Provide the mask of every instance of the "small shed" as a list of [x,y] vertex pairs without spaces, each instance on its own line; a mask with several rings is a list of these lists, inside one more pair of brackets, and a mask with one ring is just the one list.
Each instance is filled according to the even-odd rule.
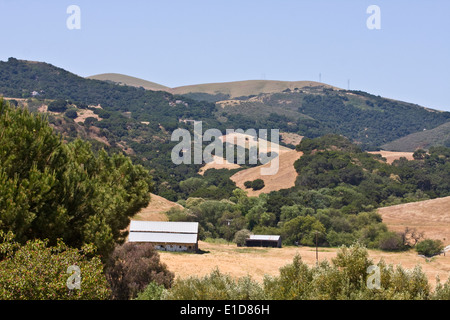
[[151,221],[131,221],[130,226],[130,230],[128,238],[128,242],[147,243],[152,243],[157,250],[168,251],[185,251],[194,252],[198,250],[198,222],[173,222]]
[[246,246],[251,247],[273,247],[280,248],[282,247],[281,240],[281,236],[277,235],[250,235],[250,237],[246,239]]

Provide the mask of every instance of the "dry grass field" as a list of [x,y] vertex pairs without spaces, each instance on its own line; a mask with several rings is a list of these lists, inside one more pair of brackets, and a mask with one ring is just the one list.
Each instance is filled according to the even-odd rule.
[[381,151],[367,152],[369,153],[374,154],[379,154],[387,160],[387,163],[392,164],[393,162],[394,161],[400,159],[401,157],[405,157],[408,160],[413,160],[413,152],[402,152],[384,151],[383,150]]
[[[271,162],[264,165],[255,167],[240,171],[235,174],[230,179],[235,182],[238,187],[248,192],[248,196],[257,196],[262,193],[268,193],[279,190],[289,188],[294,186],[297,175],[297,173],[294,167],[294,162],[302,156],[302,153],[294,150],[292,150],[285,152],[279,154],[279,168],[277,173],[273,175],[261,175],[261,168],[266,168],[271,166]],[[260,190],[254,191],[251,189],[246,189],[244,185],[245,181],[252,181],[258,179],[262,179],[266,186]]]
[[193,92],[200,92],[212,94],[220,93],[227,94],[232,98],[243,96],[256,95],[263,93],[270,93],[281,92],[286,89],[294,90],[295,88],[299,88],[321,86],[327,88],[339,89],[329,85],[312,81],[287,81],[265,80],[248,80],[246,81],[239,81],[219,83],[212,83],[191,85],[172,88],[170,92],[174,94],[185,94]]
[[446,245],[450,245],[450,197],[444,197],[446,198],[441,198],[417,202],[397,205],[378,209],[378,211],[382,217],[383,221],[387,224],[388,228],[394,231],[404,231],[406,227],[415,228],[420,232],[424,232],[425,238],[438,239],[442,241]]
[[167,87],[150,81],[149,81],[134,77],[121,74],[113,73],[107,73],[103,74],[100,74],[88,77],[88,79],[92,79],[105,81],[111,81],[119,84],[138,87],[142,87],[148,90],[152,90],[157,91],[159,90],[164,91],[168,91],[171,89]]
[[[305,247],[259,248],[238,247],[234,244],[215,244],[199,241],[199,249],[204,252],[203,254],[160,252],[161,261],[166,264],[171,271],[175,273],[176,277],[183,278],[191,276],[204,276],[216,268],[223,272],[236,278],[249,275],[255,280],[262,281],[265,275],[275,276],[279,274],[279,268],[292,262],[294,255],[299,254],[304,262],[311,266],[315,266],[316,260],[315,248]],[[450,273],[450,254],[438,256],[431,259],[425,259],[420,257],[413,251],[398,253],[390,253],[377,250],[369,250],[369,257],[376,263],[382,259],[388,264],[399,265],[406,269],[412,269],[419,264],[428,277],[430,284],[434,287],[438,274],[442,282],[446,280]],[[325,259],[330,261],[335,257],[339,249],[335,248],[319,248],[319,262]]]
[[228,162],[226,159],[213,155],[213,161],[204,165],[204,166],[200,168],[199,173],[201,175],[202,175],[209,169],[228,169],[228,170],[240,168],[240,165],[233,163]]
[[174,207],[183,208],[182,206],[157,195],[151,193],[151,197],[149,205],[145,208],[144,208],[133,217],[132,220],[151,221],[168,221],[167,217],[164,213]]

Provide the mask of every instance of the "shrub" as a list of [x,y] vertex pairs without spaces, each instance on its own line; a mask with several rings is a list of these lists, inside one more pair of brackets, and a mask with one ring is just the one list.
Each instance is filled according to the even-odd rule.
[[248,181],[244,182],[244,186],[248,189],[251,188],[255,191],[260,190],[265,187],[265,184],[263,180],[261,179],[257,179],[253,181]]
[[55,112],[65,112],[67,109],[67,105],[68,105],[67,101],[63,100],[56,100],[51,102],[50,102],[48,106],[48,111]]
[[144,291],[140,292],[137,296],[136,300],[161,300],[165,288],[163,285],[159,285],[156,283],[152,281],[147,286]]
[[166,291],[165,299],[170,300],[260,300],[264,298],[264,291],[260,284],[247,276],[234,280],[230,275],[222,274],[217,268],[208,275],[201,278],[195,277],[190,277],[186,279],[177,279],[171,289]]
[[106,267],[106,276],[111,287],[113,299],[122,300],[135,299],[138,293],[143,291],[151,282],[155,282],[157,285],[161,285],[168,289],[171,286],[175,275],[167,269],[166,265],[160,262],[160,258],[158,253],[151,244],[144,244],[126,243],[115,248],[108,261]]
[[420,254],[430,257],[438,254],[441,253],[444,247],[442,241],[438,240],[427,239],[420,242],[416,245],[416,251]]
[[233,241],[235,243],[239,246],[244,246],[245,244],[246,239],[251,235],[251,232],[247,229],[243,229],[235,233],[235,235]]
[[392,232],[384,232],[380,237],[379,241],[379,245],[378,245],[381,250],[390,251],[398,251],[405,250],[407,247],[404,243],[402,235],[398,233]]
[[252,181],[246,181],[245,180],[244,185],[247,189],[252,188]]
[[254,191],[261,190],[263,187],[264,189],[265,184],[263,180],[261,179],[257,179],[252,182],[252,188]]
[[77,112],[75,111],[77,110],[71,109],[69,111],[68,109],[65,113],[65,116],[71,119],[76,119],[78,116]]
[[[60,240],[55,247],[49,247],[47,240],[35,240],[29,241],[23,246],[16,242],[12,233],[5,234],[0,230],[0,259],[4,258],[0,262],[0,300],[104,300],[110,298],[110,290],[104,274],[102,262],[94,253],[94,247],[86,244],[80,250],[68,247]],[[78,266],[81,279],[78,290],[76,287],[69,289],[68,282],[73,284],[67,269],[71,266]],[[77,274],[72,274],[76,280]]]

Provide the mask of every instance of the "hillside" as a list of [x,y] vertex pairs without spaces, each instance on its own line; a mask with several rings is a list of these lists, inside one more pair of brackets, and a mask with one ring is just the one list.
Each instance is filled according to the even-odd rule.
[[[271,192],[294,187],[297,176],[293,163],[301,157],[302,153],[294,150],[284,152],[279,155],[279,167],[278,172],[274,175],[261,175],[261,168],[266,168],[271,166],[270,162],[264,165],[251,168],[240,171],[231,176],[231,180],[235,182],[238,187],[246,191],[249,196],[257,196],[262,193],[269,193]],[[261,179],[264,181],[265,187],[259,190],[255,191],[251,189],[247,189],[243,184],[247,181],[253,181],[257,179]]]
[[418,149],[427,149],[432,146],[442,145],[447,147],[450,146],[450,122],[447,122],[433,129],[420,131],[421,132],[414,133],[398,139],[384,145],[381,147],[387,150],[409,152],[413,152]]
[[182,206],[174,202],[168,200],[155,194],[151,193],[150,196],[150,202],[146,207],[141,209],[138,213],[131,218],[133,220],[158,221],[169,221],[165,213],[172,208],[182,208]]
[[[251,128],[259,127],[278,128],[284,132],[312,138],[329,133],[344,134],[367,150],[380,148],[391,151],[406,151],[413,152],[416,148],[449,143],[450,137],[449,131],[450,125],[445,123],[450,119],[450,113],[437,111],[413,104],[375,96],[365,92],[344,90],[322,83],[311,81],[293,81],[250,80],[229,82],[201,84],[162,89],[173,94],[180,95],[196,100],[202,100],[216,103],[217,109],[216,118],[222,122],[233,123],[234,127]],[[137,83],[145,84],[147,81],[123,76],[119,77],[104,75],[102,79],[133,85]]]
[[87,79],[91,79],[105,81],[110,81],[117,84],[130,86],[137,87],[142,87],[148,90],[159,91],[165,91],[170,92],[170,88],[153,82],[134,77],[116,73],[106,73],[104,74],[100,74],[87,77]]
[[285,81],[263,80],[248,80],[246,81],[239,81],[219,83],[212,83],[192,85],[184,86],[173,88],[171,92],[175,94],[202,93],[213,95],[220,94],[227,95],[232,99],[237,97],[254,95],[258,95],[262,93],[272,93],[281,92],[288,89],[291,90],[308,87],[335,88],[329,85],[312,81]]
[[107,73],[86,77],[89,79],[108,81],[124,85],[139,87],[143,87],[150,90],[163,90],[173,94],[182,95],[193,93],[199,93],[211,95],[215,95],[219,94],[234,98],[243,96],[258,95],[262,93],[270,93],[281,92],[287,89],[294,90],[295,88],[300,89],[306,87],[321,87],[339,89],[329,85],[312,81],[287,81],[265,80],[251,80],[215,83],[208,83],[182,86],[171,88],[149,81],[121,74],[113,73]]
[[411,228],[415,228],[420,232],[424,232],[425,238],[438,239],[442,241],[446,245],[450,245],[450,216],[449,212],[450,204],[450,197],[444,197],[435,199],[386,207],[378,209],[378,211],[382,217],[384,223],[393,231],[403,232],[406,227]]

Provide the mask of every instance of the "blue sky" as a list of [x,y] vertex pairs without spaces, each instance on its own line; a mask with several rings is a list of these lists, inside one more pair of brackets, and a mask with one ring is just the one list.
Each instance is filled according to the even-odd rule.
[[[446,0],[266,0],[175,0],[153,1],[145,0],[111,1],[58,0],[50,1],[0,0],[1,26],[0,60],[5,61],[10,57],[48,62],[82,76],[111,72],[122,73],[152,81],[171,87],[192,84],[257,79],[297,81],[295,80],[319,80],[319,73],[323,82],[346,89],[350,78],[350,88],[450,112],[450,1]],[[66,27],[67,7],[73,4],[81,8],[81,30],[70,30]],[[379,5],[381,12],[381,30],[369,30],[366,25],[368,5]]]

